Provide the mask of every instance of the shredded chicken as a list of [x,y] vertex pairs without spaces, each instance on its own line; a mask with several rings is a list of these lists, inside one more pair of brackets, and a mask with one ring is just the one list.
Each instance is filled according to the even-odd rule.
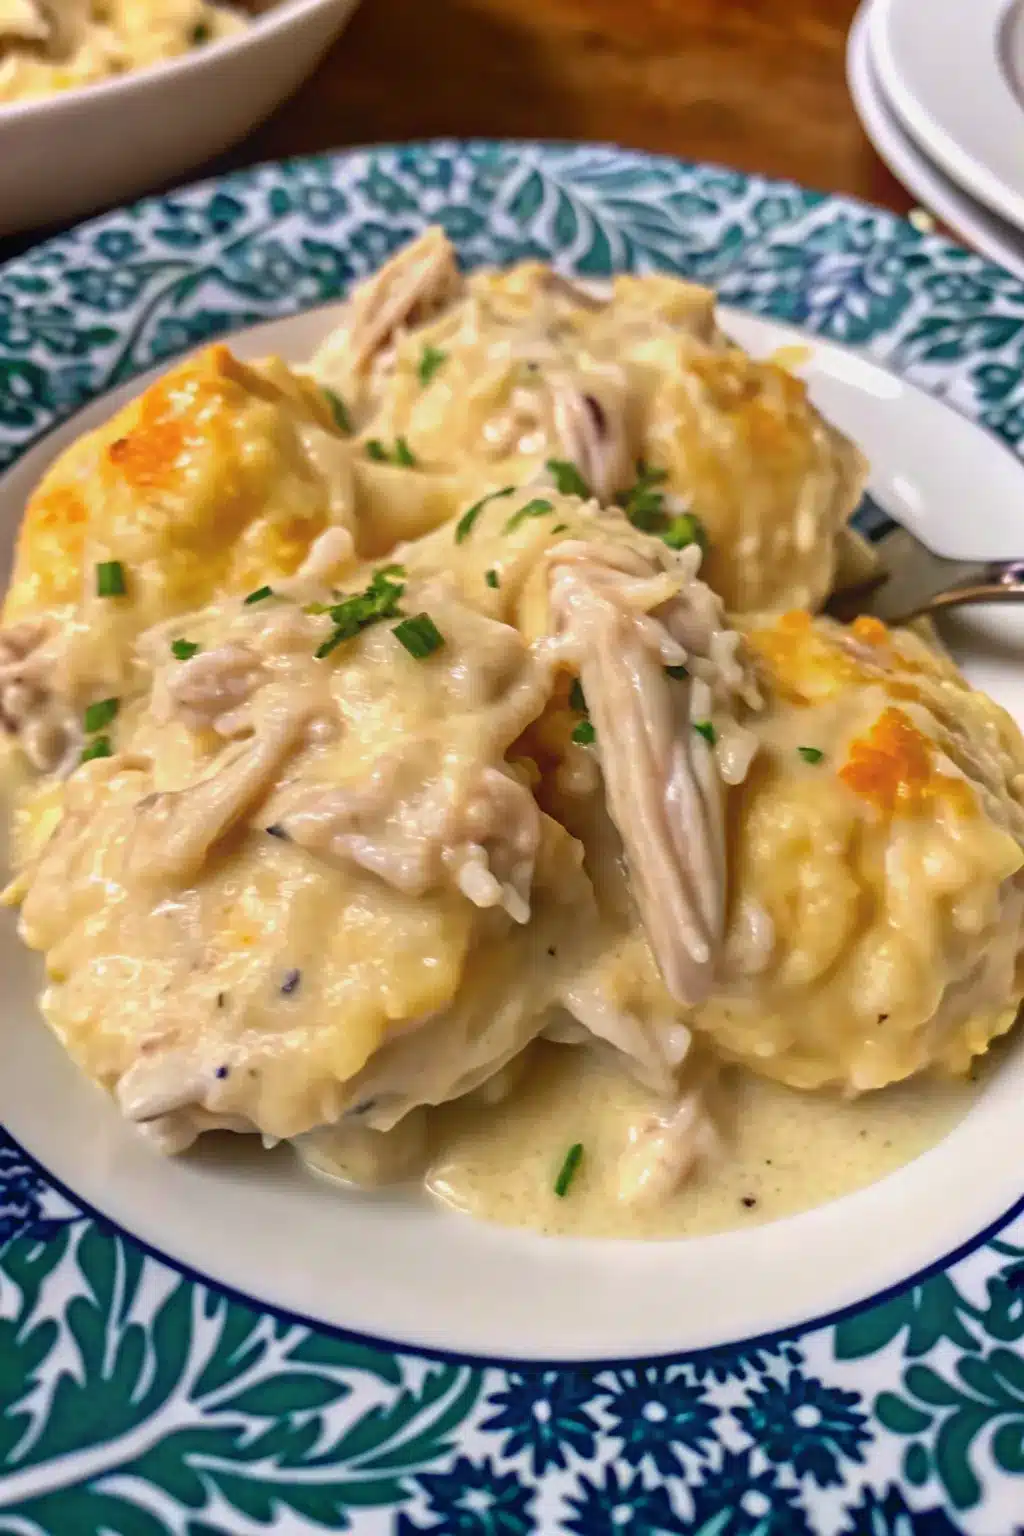
[[186,661],[170,676],[167,686],[168,697],[175,711],[191,729],[217,728],[225,714],[235,710],[249,698],[259,678],[262,668],[261,660],[245,644],[229,643],[198,654]]
[[309,705],[286,703],[266,714],[262,735],[234,749],[229,761],[206,779],[186,789],[153,794],[138,803],[139,814],[128,855],[127,868],[135,876],[155,883],[173,881],[186,886],[200,870],[211,847],[258,801],[266,796],[282,763],[291,751],[308,723]]
[[453,247],[441,229],[433,226],[357,287],[346,306],[342,326],[314,361],[317,374],[328,376],[336,364],[345,372],[363,370],[400,327],[424,321],[458,295],[461,284]]
[[591,492],[602,503],[608,504],[633,479],[633,457],[627,432],[625,405],[622,392],[603,379],[600,386],[588,381],[585,389],[572,379],[555,377],[551,383],[553,421],[563,456],[577,467]]
[[53,638],[51,628],[42,621],[28,620],[0,632],[0,727],[18,741],[31,766],[41,772],[68,773],[77,760],[81,741],[81,730],[74,713],[49,684],[55,662],[47,643]]
[[510,773],[486,765],[468,773],[436,760],[424,743],[401,747],[381,757],[365,780],[350,788],[304,785],[276,812],[275,819],[296,843],[329,860],[355,863],[406,894],[421,896],[448,876],[473,904],[482,908],[501,907],[519,924],[529,921],[532,878],[539,838],[540,812],[531,794]]
[[713,1153],[718,1147],[718,1134],[708,1112],[704,1084],[698,1084],[664,1112],[653,1112],[629,1130],[629,1146],[619,1160],[617,1172],[618,1199],[627,1204],[658,1204],[669,1198],[690,1175],[699,1160]]
[[[712,686],[696,673],[715,676],[708,664],[714,627],[725,627],[713,595],[695,581],[687,581],[649,611],[651,581],[665,580],[639,553],[569,540],[553,550],[550,583],[552,609],[569,653],[577,664],[593,724],[612,818],[622,837],[638,907],[669,991],[680,1003],[695,1004],[708,995],[724,930],[726,873],[724,831],[724,791],[712,744],[693,727],[711,723]],[[670,679],[665,667],[686,664],[688,676]]]
[[554,1020],[547,1028],[546,1037],[559,1043],[574,1044],[599,1042],[612,1052],[616,1065],[643,1086],[658,1094],[670,1094],[673,1090],[677,1072],[689,1053],[693,1039],[687,1027],[674,1020],[641,1019],[612,1001],[599,975],[589,974],[573,980],[560,999],[569,1017]]
[[611,301],[610,291],[602,295],[568,279],[561,274],[552,270],[545,274],[544,286],[550,293],[567,300],[573,305],[594,312],[605,309]]

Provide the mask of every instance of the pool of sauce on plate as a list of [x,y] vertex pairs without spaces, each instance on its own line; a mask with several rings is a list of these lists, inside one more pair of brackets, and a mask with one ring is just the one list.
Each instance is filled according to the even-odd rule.
[[[714,1107],[723,1147],[666,1202],[647,1209],[624,1205],[617,1196],[616,1166],[632,1121],[641,1120],[651,1104],[647,1096],[630,1081],[592,1062],[581,1064],[582,1052],[540,1045],[522,1082],[507,1100],[492,1106],[455,1104],[434,1112],[434,1159],[426,1185],[444,1203],[482,1219],[557,1235],[638,1238],[697,1236],[766,1222],[831,1201],[882,1178],[939,1142],[972,1106],[989,1068],[974,1082],[920,1079],[846,1101],[833,1094],[795,1091],[737,1068],[726,1074]],[[553,1186],[570,1145],[583,1143],[583,1158],[564,1199],[556,1197]]]

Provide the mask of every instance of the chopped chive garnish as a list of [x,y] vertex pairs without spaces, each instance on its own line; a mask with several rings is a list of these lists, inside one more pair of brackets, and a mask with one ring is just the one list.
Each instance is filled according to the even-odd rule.
[[327,656],[342,642],[352,638],[368,626],[387,618],[402,616],[398,604],[405,586],[392,578],[396,575],[405,575],[404,568],[396,564],[378,568],[365,592],[347,596],[337,603],[319,610],[328,613],[335,625],[334,631],[317,649],[314,654],[319,660]]
[[416,467],[417,461],[404,436],[398,436],[391,454],[379,439],[368,439],[365,445],[366,453],[371,460],[380,463],[392,463],[402,467],[411,468]]
[[447,360],[447,352],[427,344],[423,349],[418,368],[418,376],[421,383],[424,387],[428,385],[436,373]]
[[554,1192],[560,1199],[565,1197],[580,1165],[583,1155],[583,1143],[576,1143],[569,1148],[554,1184]]
[[179,638],[173,641],[170,648],[173,656],[180,661],[186,661],[199,652],[200,646],[183,638]]
[[82,764],[95,759],[108,758],[114,754],[109,737],[105,735],[101,735],[94,738],[82,751],[80,760]]
[[112,697],[89,705],[84,712],[84,728],[87,733],[93,733],[102,730],[116,718],[119,708],[119,698]]
[[520,526],[524,521],[551,513],[554,509],[551,502],[542,498],[534,498],[512,515],[505,525],[503,532],[507,534]]
[[273,591],[271,587],[267,585],[255,590],[247,595],[244,599],[244,605],[253,605],[273,596]]
[[692,722],[694,730],[700,734],[708,743],[712,747],[717,743],[717,733],[714,724],[709,720]]
[[707,551],[707,538],[703,525],[698,517],[691,513],[685,513],[668,519],[667,526],[658,534],[670,548],[680,550],[694,544],[698,544],[703,551]]
[[596,739],[596,729],[588,719],[578,722],[572,733],[572,741],[581,745],[592,745]]
[[339,430],[348,435],[352,434],[352,423],[347,407],[341,396],[331,389],[322,386],[322,392],[326,397]]
[[487,586],[493,589],[498,589],[500,584],[498,574],[496,570],[492,568],[485,573],[485,579]]
[[663,469],[648,467],[641,459],[637,464],[637,480],[618,500],[630,522],[641,531],[657,533],[664,524],[665,518],[663,511],[664,494],[656,489],[667,477],[667,472]]
[[700,518],[691,513],[672,515],[665,511],[665,493],[658,488],[667,479],[667,470],[647,466],[642,460],[637,462],[637,481],[619,497],[619,503],[631,523],[641,531],[660,537],[670,548],[680,550],[696,542],[706,554],[709,542]]
[[585,712],[587,708],[584,692],[581,684],[578,678],[575,678],[571,686],[569,697],[569,704],[572,709],[581,712]]
[[806,762],[813,765],[821,762],[824,756],[824,752],[820,749],[808,746],[799,746],[797,750],[801,758]]
[[428,614],[424,612],[405,619],[393,628],[393,633],[408,652],[416,659],[424,659],[444,645],[444,638]]
[[673,666],[667,666],[665,669],[667,675],[675,680],[685,680],[690,675],[685,665],[677,665]]
[[204,22],[200,22],[193,27],[190,35],[192,46],[200,46],[208,42],[211,36],[211,31],[209,25]]
[[123,565],[120,561],[114,560],[97,564],[96,568],[97,586],[97,596],[105,598],[126,595],[126,583]]
[[343,628],[338,627],[333,632],[321,645],[316,648],[314,655],[316,659],[322,659],[329,655],[339,645],[347,639],[352,638]]
[[570,526],[562,521],[553,528],[552,533],[555,534],[566,531],[567,531]]
[[455,543],[461,543],[468,537],[476,521],[484,507],[490,501],[507,497],[513,494],[517,487],[513,486],[507,486],[499,490],[486,495],[471,506],[462,516],[456,525],[455,532]]
[[583,499],[590,499],[591,491],[575,464],[568,460],[548,459],[545,466],[554,479],[556,488],[560,494],[575,495]]

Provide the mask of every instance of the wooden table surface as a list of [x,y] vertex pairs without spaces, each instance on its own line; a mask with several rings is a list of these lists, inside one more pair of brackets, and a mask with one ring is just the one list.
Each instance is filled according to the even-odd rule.
[[[222,160],[193,174],[339,146],[437,135],[546,137],[605,140],[790,178],[822,190],[852,193],[905,213],[912,201],[881,164],[859,126],[845,83],[845,44],[857,0],[365,0],[315,76],[274,117]],[[31,236],[0,245],[0,259],[32,242]]]

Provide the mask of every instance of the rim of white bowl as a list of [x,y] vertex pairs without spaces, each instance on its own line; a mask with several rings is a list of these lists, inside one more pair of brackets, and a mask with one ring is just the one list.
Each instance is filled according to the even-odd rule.
[[0,105],[0,134],[11,125],[38,115],[73,117],[91,102],[144,89],[156,79],[171,79],[176,75],[199,71],[212,66],[230,52],[239,53],[260,45],[265,39],[288,32],[296,21],[317,10],[353,10],[359,0],[277,0],[270,10],[251,17],[243,30],[214,40],[195,50],[73,88]]

